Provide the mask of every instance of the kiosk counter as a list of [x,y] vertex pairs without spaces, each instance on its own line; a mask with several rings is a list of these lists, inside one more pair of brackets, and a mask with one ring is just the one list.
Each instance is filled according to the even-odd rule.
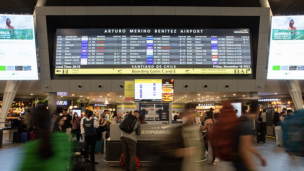
[[[163,140],[164,138],[172,133],[172,129],[175,127],[180,126],[180,124],[169,125],[169,124],[156,125],[142,124],[141,127],[141,135],[137,137],[137,148],[136,152],[141,161],[141,163],[149,162],[150,161],[149,157],[151,156],[152,152],[150,146],[152,142]],[[120,157],[123,152],[122,145],[120,138],[121,134],[121,131],[119,127],[119,124],[115,124],[110,126],[110,140],[106,141],[105,144],[105,152],[106,156],[105,158],[106,162],[110,163],[110,165],[114,165],[119,161]]]

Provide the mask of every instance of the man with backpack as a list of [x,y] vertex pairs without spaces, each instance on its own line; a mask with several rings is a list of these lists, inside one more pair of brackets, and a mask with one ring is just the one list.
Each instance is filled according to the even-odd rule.
[[215,148],[216,156],[223,160],[228,161],[232,161],[236,171],[241,171],[256,170],[256,165],[251,157],[251,153],[255,155],[261,160],[262,166],[266,166],[267,162],[266,161],[257,149],[252,146],[254,132],[253,131],[253,126],[252,119],[255,118],[258,113],[258,105],[257,101],[252,101],[249,113],[245,115],[245,108],[242,108],[242,116],[238,119],[230,102],[227,101],[223,103],[222,113],[220,113],[217,121],[214,125],[211,134],[211,145]]
[[138,137],[141,133],[141,125],[139,121],[138,120],[139,115],[140,115],[138,110],[134,111],[134,115],[130,114],[127,115],[127,116],[119,126],[122,131],[121,134],[121,139],[123,148],[123,152],[125,168],[128,171],[135,171],[135,167],[136,161],[135,162],[136,153],[137,135]]

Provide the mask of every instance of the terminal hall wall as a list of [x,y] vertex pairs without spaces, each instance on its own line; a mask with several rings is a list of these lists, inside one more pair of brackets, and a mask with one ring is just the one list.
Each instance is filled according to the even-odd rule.
[[[270,8],[263,8],[215,7],[36,7],[38,54],[40,60],[41,70],[41,86],[43,92],[56,92],[60,91],[71,92],[123,92],[123,88],[120,88],[124,81],[136,78],[146,78],[146,76],[69,76],[59,77],[52,74],[54,71],[52,61],[54,57],[49,55],[53,53],[52,48],[55,44],[49,44],[50,40],[55,38],[49,36],[49,24],[46,22],[51,18],[62,17],[66,18],[71,17],[79,17],[82,22],[76,23],[76,26],[86,27],[86,22],[80,18],[90,16],[93,18],[96,17],[134,16],[135,18],[139,16],[152,17],[156,18],[162,16],[181,18],[208,18],[216,17],[221,18],[223,17],[239,19],[240,20],[245,17],[253,21],[258,29],[256,31],[256,48],[253,41],[253,50],[256,49],[254,61],[253,60],[255,74],[248,76],[183,76],[149,76],[149,78],[175,78],[175,92],[249,92],[264,91],[266,76],[266,69],[269,43],[270,21]],[[223,23],[218,22],[218,27],[224,27]],[[75,24],[65,20],[67,24]],[[113,23],[118,27],[121,23]],[[240,23],[235,25],[240,28]],[[102,89],[97,86],[102,84]],[[200,28],[205,28],[202,24]],[[82,88],[77,88],[79,84]],[[184,88],[186,84],[189,88]],[[224,87],[229,84],[228,88]],[[177,22],[175,26],[179,26]],[[203,87],[207,84],[207,88]],[[233,27],[230,25],[226,27]]]

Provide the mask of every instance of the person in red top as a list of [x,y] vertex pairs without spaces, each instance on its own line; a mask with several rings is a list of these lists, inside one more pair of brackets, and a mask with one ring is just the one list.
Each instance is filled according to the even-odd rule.
[[73,114],[73,118],[72,123],[73,121],[72,127],[73,129],[72,130],[75,135],[76,135],[77,141],[81,140],[80,139],[80,135],[81,137],[80,132],[80,123],[81,119],[76,112]]
[[6,29],[14,29],[13,25],[12,27],[11,24],[11,20],[8,18],[7,17],[6,23],[7,27],[6,25]]

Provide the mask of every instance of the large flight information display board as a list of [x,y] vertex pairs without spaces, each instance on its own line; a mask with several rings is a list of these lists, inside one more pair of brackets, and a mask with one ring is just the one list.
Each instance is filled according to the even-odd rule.
[[151,29],[124,28],[116,29],[57,29],[56,40],[55,74],[63,75],[68,74],[171,74],[252,74],[251,61],[251,52],[250,29]]

